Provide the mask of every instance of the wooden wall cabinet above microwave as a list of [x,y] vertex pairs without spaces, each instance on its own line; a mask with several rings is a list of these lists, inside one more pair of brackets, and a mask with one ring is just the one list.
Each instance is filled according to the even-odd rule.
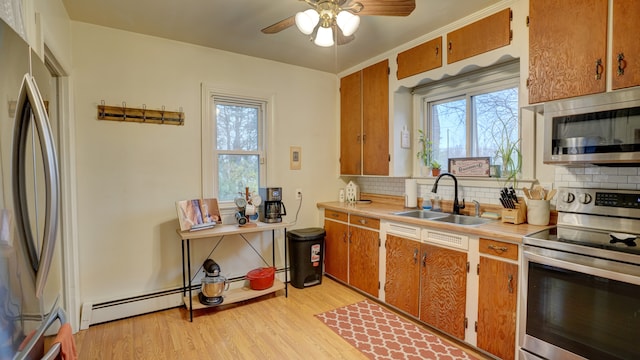
[[511,17],[511,10],[508,8],[485,18],[453,31],[447,34],[447,64],[449,64],[505,46],[509,45],[511,41],[511,32],[510,27]]

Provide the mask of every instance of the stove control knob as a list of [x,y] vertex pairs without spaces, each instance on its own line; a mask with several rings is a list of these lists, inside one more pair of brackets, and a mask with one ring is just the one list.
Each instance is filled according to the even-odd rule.
[[562,201],[566,203],[571,203],[575,200],[575,196],[573,193],[567,192],[565,193],[564,193],[562,197]]
[[588,204],[592,201],[592,197],[591,194],[587,193],[584,193],[579,195],[579,202],[583,204]]

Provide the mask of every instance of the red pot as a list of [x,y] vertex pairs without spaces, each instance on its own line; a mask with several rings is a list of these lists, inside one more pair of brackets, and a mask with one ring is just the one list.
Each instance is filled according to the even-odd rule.
[[247,273],[246,277],[250,282],[250,288],[254,290],[263,290],[269,288],[273,286],[275,274],[275,267],[265,267],[263,268],[259,268],[252,270]]

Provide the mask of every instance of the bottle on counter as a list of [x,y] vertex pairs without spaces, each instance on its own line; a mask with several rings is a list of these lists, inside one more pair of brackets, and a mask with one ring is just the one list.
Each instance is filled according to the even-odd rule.
[[431,210],[432,208],[432,203],[429,197],[425,197],[423,200],[422,205],[423,210]]
[[438,195],[434,195],[431,201],[432,202],[432,206],[431,210],[434,211],[442,211],[440,199],[440,196]]

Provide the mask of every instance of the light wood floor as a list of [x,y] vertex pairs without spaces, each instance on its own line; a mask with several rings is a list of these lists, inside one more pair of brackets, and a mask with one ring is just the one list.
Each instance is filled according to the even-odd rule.
[[[74,335],[80,359],[156,359],[329,359],[367,359],[361,353],[316,319],[314,315],[363,300],[364,296],[326,277],[320,285],[299,290],[289,285],[289,297],[284,297],[284,290],[275,295],[269,295],[236,305],[195,311],[193,323],[188,321],[188,311],[182,307],[92,326]],[[474,353],[479,358],[483,357]]]

